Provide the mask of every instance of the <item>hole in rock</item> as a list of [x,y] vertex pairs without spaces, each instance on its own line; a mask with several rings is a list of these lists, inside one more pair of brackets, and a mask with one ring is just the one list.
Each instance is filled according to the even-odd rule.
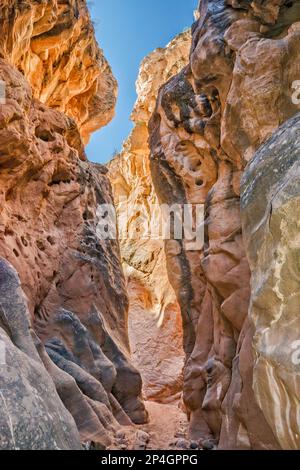
[[53,246],[54,244],[55,246],[55,239],[51,236],[47,236],[47,240],[49,243],[49,244]]
[[12,236],[14,235],[14,231],[9,227],[5,227],[4,235],[7,236]]
[[202,186],[203,184],[203,180],[201,178],[197,178],[195,181],[195,184],[198,186]]
[[16,257],[19,257],[19,254],[17,250],[15,249],[13,249],[13,253],[14,253]]
[[38,240],[37,239],[36,244],[39,250],[43,251],[45,250],[45,246],[43,241],[42,240]]
[[55,138],[51,133],[51,132],[45,129],[43,129],[39,127],[38,126],[35,130],[35,136],[41,140],[45,142],[51,142],[55,140]]
[[25,237],[23,236],[21,236],[21,240],[22,244],[26,247],[28,246],[28,243]]
[[70,184],[71,182],[70,174],[68,170],[64,168],[58,168],[53,174],[51,180],[48,184],[48,186],[58,185],[61,183],[63,183]]

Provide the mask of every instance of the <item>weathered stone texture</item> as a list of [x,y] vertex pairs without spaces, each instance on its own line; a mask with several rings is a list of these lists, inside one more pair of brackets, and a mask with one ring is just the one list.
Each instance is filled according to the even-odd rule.
[[[151,178],[149,162],[148,130],[147,128],[150,117],[155,108],[156,99],[160,86],[188,63],[191,40],[190,30],[179,35],[164,48],[157,49],[142,61],[136,85],[138,97],[131,117],[134,123],[134,129],[124,144],[123,151],[109,165],[109,177],[111,181],[117,210],[120,238],[120,245],[122,260],[128,287],[129,301],[129,334],[133,359],[135,364],[142,374],[144,387],[143,392],[147,398],[162,402],[167,402],[179,397],[182,390],[182,371],[184,356],[182,345],[182,328],[179,306],[173,289],[168,280],[163,240],[159,235],[155,240],[154,229],[158,235],[161,221],[161,213]],[[151,236],[149,232],[150,226],[153,230]]]
[[276,424],[275,412],[280,406],[295,410],[293,403],[298,397],[291,394],[273,396],[274,408],[264,409],[262,397],[264,386],[262,375],[257,386],[258,371],[253,373],[253,361],[258,350],[252,348],[252,340],[257,327],[247,315],[250,295],[250,271],[243,240],[240,209],[240,179],[245,167],[255,152],[280,125],[296,113],[299,108],[292,102],[293,82],[300,77],[299,45],[300,33],[300,2],[270,1],[208,1],[200,2],[198,19],[192,29],[193,40],[189,65],[164,85],[159,93],[156,108],[150,123],[151,169],[153,182],[160,202],[171,204],[205,204],[205,242],[202,250],[190,251],[186,240],[172,239],[166,243],[166,253],[169,276],[181,307],[187,360],[184,373],[184,400],[188,410],[191,434],[194,438],[218,440],[220,448],[251,449],[294,448],[298,445],[293,424],[284,438],[280,438],[275,430]]
[[[4,260],[1,282],[6,283],[6,273],[14,267],[20,279],[20,287],[15,288],[23,302],[18,317],[26,317],[34,338],[35,348],[27,327],[19,330],[14,305],[7,305],[15,294],[1,291],[0,329],[8,353],[1,367],[0,380],[7,392],[4,396],[5,406],[1,406],[0,446],[19,448],[73,448],[79,446],[78,428],[81,442],[92,442],[99,448],[110,446],[114,431],[121,425],[146,422],[148,416],[140,397],[142,384],[140,375],[129,361],[127,322],[128,301],[117,240],[102,240],[97,230],[99,204],[113,202],[105,167],[87,162],[78,126],[84,136],[91,116],[102,115],[103,121],[97,119],[97,127],[109,117],[98,106],[100,100],[107,99],[90,84],[105,81],[98,68],[100,57],[84,2],[49,2],[0,2],[3,15],[0,26],[3,56],[0,60],[0,79],[6,83],[6,102],[0,106],[0,254]],[[30,70],[38,71],[40,63],[34,51],[35,38],[39,38],[36,44],[42,57],[45,76],[41,82],[49,89],[43,91],[37,78],[30,77]],[[59,62],[67,58],[80,83],[80,89],[72,85],[67,64]],[[65,101],[65,87],[57,87],[58,82],[64,82],[66,87],[74,92],[72,105]],[[61,79],[50,77],[47,67],[54,68],[53,52]],[[20,359],[12,373],[16,384],[10,382],[9,371],[13,355]],[[17,431],[28,426],[37,432],[25,436]],[[81,108],[85,102],[91,111],[77,114],[75,103]],[[88,62],[84,71],[82,53]],[[111,86],[109,94],[113,95],[115,87]],[[64,110],[67,115],[48,106]],[[94,79],[89,79],[86,74],[91,72]],[[25,399],[24,412],[19,412]],[[112,85],[115,79],[108,73]],[[14,397],[14,407],[8,396]],[[41,95],[49,93],[46,100]],[[73,50],[69,56],[67,47]]]
[[300,449],[299,422],[300,392],[300,359],[299,276],[299,246],[300,194],[299,189],[300,167],[299,163],[300,149],[300,114],[286,122],[260,149],[251,161],[243,176],[242,184],[241,205],[245,245],[252,273],[251,288],[250,316],[255,328],[254,343],[255,352],[253,386],[255,397],[282,448],[287,449]]
[[108,123],[113,118],[116,99],[117,85],[109,65],[95,39],[94,30],[85,1],[77,0],[41,0],[37,1],[23,0],[19,2],[12,0],[0,0],[0,57],[6,58],[13,66],[24,74],[32,87],[34,97],[50,107],[61,111],[75,119],[85,144],[92,132]]

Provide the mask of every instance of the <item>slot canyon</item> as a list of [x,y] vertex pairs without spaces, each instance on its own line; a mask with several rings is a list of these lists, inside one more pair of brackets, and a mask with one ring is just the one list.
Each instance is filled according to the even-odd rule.
[[[300,137],[300,0],[201,0],[194,14],[195,22],[163,47],[159,47],[142,60],[136,84],[137,99],[131,115],[133,128],[122,148],[106,165],[88,160],[86,148],[92,134],[114,119],[119,87],[103,51],[98,44],[86,0],[0,0],[0,92],[0,157],[0,449],[60,450],[189,450],[300,450]],[[191,208],[193,234],[177,233],[174,215],[171,219],[169,237],[145,235],[143,227],[164,225],[164,207]],[[115,207],[117,236],[103,238],[98,230],[103,222],[99,207]],[[197,229],[204,232],[202,243],[195,243]],[[202,210],[202,219],[196,216],[198,207]]]

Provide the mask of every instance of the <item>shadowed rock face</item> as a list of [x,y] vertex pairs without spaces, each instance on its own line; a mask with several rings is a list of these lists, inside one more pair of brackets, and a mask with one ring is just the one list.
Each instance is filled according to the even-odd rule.
[[110,67],[105,58],[95,39],[94,30],[85,1],[77,0],[42,0],[36,1],[24,0],[20,3],[13,0],[0,0],[0,57],[6,58],[13,66],[24,74],[32,87],[34,97],[50,107],[61,111],[75,119],[84,142],[87,143],[92,132],[107,124],[113,118],[116,99],[117,84],[112,74]]
[[[160,365],[155,346],[134,362],[152,356],[146,375],[148,396],[162,401],[180,389],[181,339],[178,305],[181,311],[184,347],[186,355],[183,391],[193,439],[217,441],[220,448],[243,449],[299,448],[299,328],[298,301],[299,121],[298,106],[292,102],[293,82],[300,79],[299,43],[300,37],[300,1],[270,0],[203,0],[199,6],[199,20],[194,24],[190,63],[179,72],[187,61],[187,44],[182,35],[165,50],[158,50],[143,63],[139,84],[140,94],[133,116],[136,126],[122,153],[109,167],[115,193],[140,204],[146,214],[150,202],[204,205],[205,247],[192,250],[189,239],[152,243],[121,244],[129,290],[130,308],[136,314],[157,313],[164,329],[156,341],[165,345],[161,352],[167,360]],[[104,166],[87,163],[83,146],[91,131],[106,123],[113,114],[116,86],[110,70],[96,43],[84,0],[52,0],[28,1],[0,0],[0,78],[6,84],[6,101],[0,109],[0,448],[31,449],[78,449],[82,443],[93,443],[97,449],[110,446],[118,426],[145,422],[148,416],[140,397],[142,386],[140,374],[130,362],[127,327],[128,301],[117,240],[102,240],[97,233],[99,203],[112,203],[111,189]],[[159,85],[168,80],[160,90],[150,126],[152,187],[147,156],[147,125]],[[146,336],[135,334],[134,339],[139,349]],[[153,324],[147,323],[147,335],[152,339]],[[242,198],[240,202],[240,183],[242,174]],[[153,60],[157,67],[153,80]]]
[[[253,376],[253,358],[260,350],[256,340],[252,350],[252,340],[258,324],[247,316],[250,292],[250,271],[243,240],[240,210],[240,179],[244,168],[255,152],[279,126],[299,110],[292,100],[292,85],[300,76],[299,46],[300,32],[300,2],[270,1],[206,1],[200,2],[199,18],[192,28],[193,36],[190,64],[161,88],[154,113],[150,123],[151,169],[153,182],[160,202],[170,204],[205,204],[205,242],[202,250],[190,251],[187,240],[176,240],[174,236],[164,244],[170,281],[176,293],[182,312],[186,358],[184,377],[184,400],[189,413],[191,434],[194,438],[218,440],[220,448],[262,449],[299,447],[294,422],[280,434],[275,429],[278,410],[285,406],[292,411],[295,420],[297,393],[292,378],[262,380],[263,359],[259,360]],[[289,382],[289,392],[271,396],[271,383],[280,389],[280,380]],[[273,343],[267,334],[264,338],[267,350]],[[251,257],[257,248],[249,242]],[[248,219],[246,231],[255,229]],[[265,410],[267,400],[274,402]]]
[[1,403],[0,424],[0,445],[1,449],[67,449],[80,449],[79,435],[72,417],[61,402],[51,378],[43,366],[31,336],[28,311],[17,273],[2,257],[0,263],[0,293],[1,297],[0,312],[0,360],[1,382],[0,399]]
[[[143,392],[146,398],[162,402],[169,402],[179,397],[182,390],[182,370],[184,359],[182,344],[182,326],[179,306],[173,289],[168,280],[163,240],[159,236],[161,213],[151,177],[149,161],[148,130],[148,122],[155,108],[156,98],[160,86],[184,67],[188,62],[191,40],[190,30],[179,35],[164,48],[158,48],[142,61],[137,82],[137,91],[138,97],[131,117],[135,125],[131,134],[124,144],[123,151],[110,162],[108,166],[117,212],[120,237],[120,248],[124,270],[127,281],[129,300],[129,312],[128,319],[131,350],[134,363],[141,373],[143,380]],[[146,228],[156,229],[158,235],[155,239]],[[126,210],[129,216],[126,220]]]
[[[0,79],[6,83],[6,103],[0,105],[0,254],[3,259],[1,271],[0,332],[8,352],[1,364],[0,383],[6,390],[3,398],[5,405],[0,407],[0,447],[43,448],[75,448],[80,445],[74,419],[82,442],[93,442],[100,448],[110,445],[113,433],[121,424],[140,423],[147,421],[147,414],[140,398],[142,384],[140,374],[129,362],[127,323],[128,302],[117,240],[102,240],[97,233],[98,216],[97,209],[100,204],[113,202],[105,167],[87,162],[80,134],[74,119],[48,106],[54,95],[48,97],[46,105],[34,98],[31,88],[24,75],[16,69],[15,64],[28,76],[24,64],[33,70],[32,46],[24,47],[22,60],[12,59],[15,50],[9,39],[11,32],[29,34],[26,25],[32,25],[33,8],[42,8],[40,29],[53,8],[54,17],[73,15],[76,4],[80,5],[73,28],[73,35],[77,27],[85,33],[82,38],[95,41],[81,21],[88,21],[84,2],[20,2],[12,14],[13,2],[0,2],[2,10],[14,23],[6,31],[7,19],[0,24],[1,40],[7,40],[4,58],[0,60]],[[61,52],[70,38],[64,31],[64,21],[52,29],[47,38],[55,38],[56,48],[58,39],[56,33],[62,32]],[[9,371],[13,355],[21,359],[11,374],[16,378],[13,384]],[[95,108],[91,108],[91,113],[98,113],[97,102],[99,96],[90,92],[89,106],[95,100]],[[34,433],[23,436],[22,429],[38,429],[41,420],[40,438]],[[11,291],[6,292],[6,273],[12,273],[13,280]],[[47,42],[40,45],[46,55],[51,48]],[[19,329],[17,323],[26,319],[26,325]],[[23,413],[19,412],[23,400],[27,401]],[[13,438],[10,428],[21,430]],[[36,390],[32,389],[35,379],[40,385]],[[16,319],[15,302],[20,310]],[[18,295],[21,300],[9,301]],[[52,93],[58,92],[53,83]],[[76,55],[80,65],[81,55]],[[97,48],[93,41],[91,49]]]
[[280,444],[284,448],[300,448],[299,425],[296,419],[299,415],[300,377],[299,263],[299,189],[300,167],[299,161],[300,151],[300,114],[283,125],[257,152],[244,173],[242,181],[241,206],[245,244],[252,273],[250,315],[255,328],[254,343],[256,354],[254,365],[253,387],[256,399]]

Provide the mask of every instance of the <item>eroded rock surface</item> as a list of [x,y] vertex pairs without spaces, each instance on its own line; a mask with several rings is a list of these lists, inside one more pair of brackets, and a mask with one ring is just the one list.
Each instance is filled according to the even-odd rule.
[[0,293],[1,297],[0,308],[0,381],[1,385],[0,396],[1,405],[0,422],[0,449],[48,449],[52,450],[65,449],[80,449],[80,439],[73,419],[61,402],[51,378],[43,366],[31,336],[28,311],[17,273],[2,257],[0,263]]
[[[78,428],[81,442],[93,443],[98,448],[110,446],[114,432],[122,425],[147,422],[147,413],[140,398],[142,383],[140,375],[129,361],[127,322],[128,301],[117,240],[102,240],[97,230],[99,204],[113,202],[105,167],[87,162],[81,137],[90,128],[91,116],[102,116],[104,123],[109,117],[99,107],[99,100],[106,99],[91,83],[106,83],[98,67],[100,59],[84,1],[53,2],[49,0],[40,2],[1,2],[1,45],[0,78],[6,84],[6,102],[0,105],[0,255],[4,259],[1,282],[6,285],[6,272],[13,272],[16,294],[1,290],[0,329],[7,353],[5,361],[1,363],[0,381],[6,390],[0,412],[0,447],[21,448],[74,448],[79,446]],[[31,77],[29,71],[41,74],[37,51],[34,47],[36,36],[45,71],[44,85],[49,84],[47,99],[42,98],[43,91],[38,80]],[[34,346],[26,324],[20,331],[13,302],[8,310],[5,306],[15,294],[20,310],[19,317],[26,316],[34,341]],[[57,69],[68,74],[54,80],[47,68],[54,67],[52,52],[55,57]],[[75,93],[73,105],[66,101],[65,88],[56,86],[59,81]],[[68,63],[80,83],[80,90],[72,82]],[[13,354],[19,360],[8,377]],[[35,433],[23,435],[24,429],[38,428]],[[78,33],[86,43],[77,38],[76,46],[72,41]],[[26,404],[23,412],[18,412],[24,400]],[[48,105],[62,109],[69,115],[64,114]],[[88,61],[86,72],[82,60]],[[15,398],[14,406],[8,396]],[[113,86],[109,92],[110,97],[114,92]],[[34,390],[33,384],[36,379],[38,384]],[[103,122],[97,118],[97,127]],[[93,80],[85,74],[91,72]],[[67,47],[73,51],[69,56]],[[114,81],[109,71],[110,82]],[[72,108],[77,122],[72,117]],[[32,88],[25,77],[30,79]],[[13,389],[20,385],[19,391]]]
[[138,98],[131,117],[135,126],[130,136],[124,144],[123,151],[109,165],[109,177],[111,181],[117,212],[120,237],[120,246],[123,265],[127,281],[129,300],[129,331],[132,355],[135,364],[142,374],[144,394],[147,398],[162,402],[167,402],[179,397],[182,390],[182,371],[184,356],[182,345],[182,326],[179,306],[173,289],[168,280],[163,240],[159,229],[161,221],[161,213],[158,200],[152,183],[149,163],[148,122],[155,108],[156,99],[160,86],[184,67],[188,62],[191,40],[190,30],[179,35],[164,48],[157,49],[142,61],[137,82]]
[[255,329],[254,342],[255,354],[253,384],[255,397],[282,448],[300,449],[299,424],[298,420],[300,403],[300,329],[299,306],[299,226],[300,194],[299,189],[300,167],[299,161],[300,151],[300,114],[282,126],[259,150],[251,161],[243,176],[241,204],[244,238],[252,274],[250,314]]
[[38,1],[24,0],[20,2],[13,0],[0,0],[0,57],[6,58],[13,66],[24,74],[32,87],[34,97],[50,107],[61,111],[75,119],[85,144],[89,140],[90,133],[103,126],[110,121],[114,114],[117,86],[109,65],[95,39],[94,30],[85,1],[79,0],[42,0]]
[[[82,443],[99,448],[111,447],[122,426],[147,422],[147,413],[141,399],[142,381],[138,370],[130,363],[127,324],[128,309],[127,284],[130,301],[130,328],[135,363],[144,370],[146,397],[161,401],[176,397],[181,386],[181,323],[185,355],[183,396],[189,419],[190,435],[176,436],[176,446],[230,449],[299,449],[299,331],[298,308],[299,114],[298,100],[292,100],[294,84],[299,78],[300,2],[285,0],[201,0],[197,19],[192,29],[192,47],[188,66],[189,33],[181,35],[165,49],[156,51],[144,61],[138,83],[139,98],[133,114],[135,127],[121,154],[108,168],[113,183],[122,237],[122,204],[129,200],[129,208],[140,204],[139,219],[129,218],[129,231],[139,235],[120,242],[127,282],[122,271],[118,241],[101,239],[97,230],[99,204],[113,202],[106,168],[87,162],[83,146],[91,132],[112,118],[117,86],[108,65],[96,43],[84,0],[54,0],[28,1],[0,0],[0,79],[6,84],[6,101],[0,107],[0,448],[78,449]],[[151,203],[203,205],[204,209],[204,247],[173,235],[163,246],[160,240],[141,239],[141,219],[150,220]],[[134,432],[136,446],[151,446],[150,428]],[[154,110],[150,125],[151,167],[147,158],[148,120]],[[159,208],[152,213],[153,220],[159,220]],[[240,184],[243,171],[242,198],[240,202]]]
[[[295,423],[297,394],[293,377],[263,379],[263,359],[259,359],[253,378],[253,336],[258,326],[247,316],[250,293],[250,271],[243,240],[240,210],[240,178],[245,167],[255,152],[280,125],[300,110],[292,100],[294,81],[300,78],[299,44],[300,34],[300,2],[277,1],[207,1],[200,2],[198,19],[192,29],[193,36],[190,64],[163,86],[159,93],[156,109],[150,123],[151,171],[156,192],[161,203],[174,204],[201,204],[205,205],[204,226],[204,245],[202,249],[190,249],[190,239],[177,240],[174,235],[165,245],[168,274],[181,308],[184,333],[184,345],[187,358],[184,373],[184,399],[189,415],[191,436],[196,439],[217,440],[220,448],[249,449],[295,448],[299,445]],[[282,407],[294,415],[289,430],[276,431],[277,414]],[[281,380],[289,384],[289,393],[268,395],[272,383],[277,390]],[[272,341],[267,333],[264,337],[266,349],[272,348]],[[267,399],[275,402],[264,409]],[[283,364],[282,374],[288,371]],[[266,364],[269,373],[271,365]]]

